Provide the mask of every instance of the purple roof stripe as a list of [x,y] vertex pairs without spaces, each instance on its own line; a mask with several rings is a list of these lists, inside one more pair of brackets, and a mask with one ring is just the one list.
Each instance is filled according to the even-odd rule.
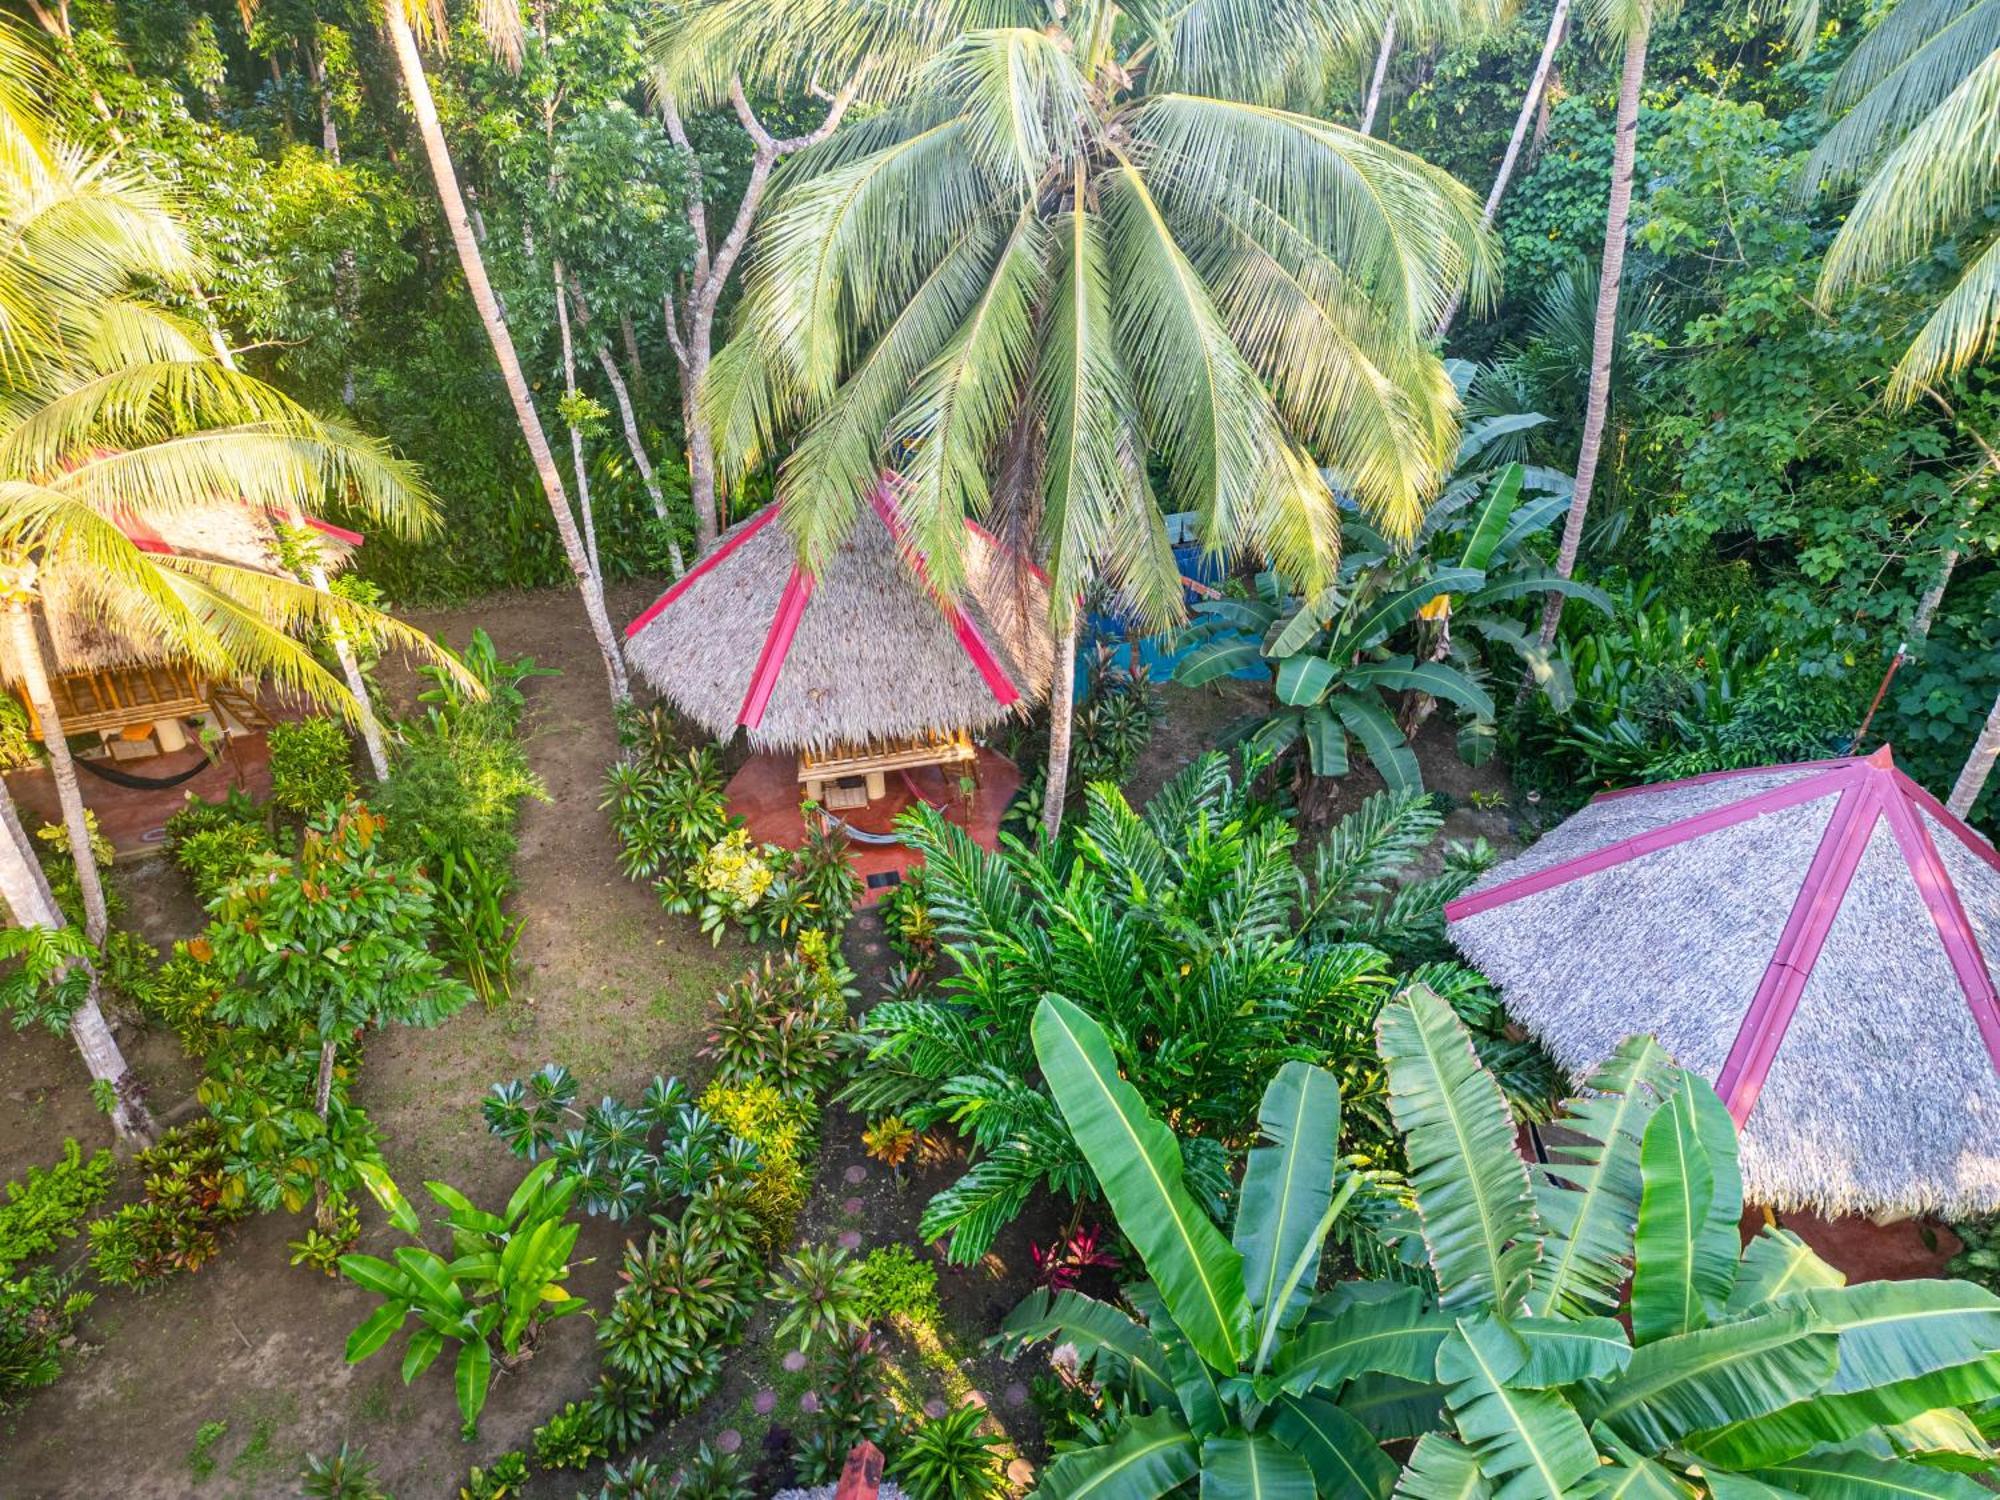
[[1914,877],[1917,889],[1930,913],[1996,1070],[2000,1070],[2000,1002],[1974,930],[1921,818],[1900,797],[1885,798],[1890,825]]

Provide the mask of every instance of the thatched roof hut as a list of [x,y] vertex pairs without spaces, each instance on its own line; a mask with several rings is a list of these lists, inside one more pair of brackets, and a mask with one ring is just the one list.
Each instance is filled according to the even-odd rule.
[[1049,691],[1052,663],[1046,579],[977,525],[967,522],[966,588],[956,602],[942,601],[925,582],[922,560],[908,552],[895,500],[886,487],[877,490],[852,533],[816,575],[803,568],[773,505],[737,525],[627,629],[626,655],[634,671],[694,721],[723,741],[743,727],[754,750],[815,752],[985,728],[1042,699]]
[[1711,1080],[1740,1125],[1746,1194],[1757,1203],[1834,1215],[1899,1213],[1967,1217],[2000,1209],[2000,1015],[1992,955],[2000,955],[2000,854],[1894,766],[1886,748],[1872,756],[1725,773],[1603,795],[1446,908],[1452,940],[1504,989],[1510,1011],[1573,1073],[1585,1074],[1631,1033],[1652,1033],[1679,1063]]
[[[162,662],[174,657],[136,621],[120,621],[118,597],[105,593],[88,569],[58,565],[44,569],[36,580],[41,606],[36,615],[47,667],[52,677],[74,676]],[[242,505],[217,504],[164,515],[122,518],[117,524],[139,550],[163,556],[180,555],[281,575],[277,532],[270,519]],[[329,574],[344,567],[364,538],[358,534],[308,516]],[[10,686],[20,681],[19,667],[11,647],[0,632],[0,681]]]

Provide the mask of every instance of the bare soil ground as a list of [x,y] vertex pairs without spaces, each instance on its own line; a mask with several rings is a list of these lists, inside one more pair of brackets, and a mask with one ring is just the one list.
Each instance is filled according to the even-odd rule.
[[[0,1494],[17,1500],[93,1500],[113,1494],[236,1500],[295,1495],[303,1455],[356,1444],[400,1500],[455,1496],[467,1467],[529,1444],[531,1428],[589,1389],[598,1369],[591,1323],[579,1317],[554,1324],[531,1363],[496,1382],[476,1443],[461,1442],[447,1359],[407,1389],[397,1375],[400,1342],[358,1367],[343,1363],[343,1341],[375,1303],[354,1287],[286,1264],[303,1222],[280,1213],[245,1221],[215,1264],[149,1294],[101,1293],[61,1382],[0,1421]],[[506,596],[413,620],[459,646],[482,625],[506,654],[530,654],[562,675],[530,682],[529,752],[551,799],[524,809],[516,913],[527,918],[512,1006],[464,1012],[438,1031],[396,1030],[372,1043],[359,1090],[404,1188],[442,1177],[484,1204],[502,1201],[522,1169],[483,1129],[478,1104],[488,1085],[557,1059],[573,1069],[586,1096],[635,1096],[656,1071],[699,1082],[708,1069],[695,1059],[705,1001],[746,962],[740,947],[711,948],[687,919],[664,916],[648,889],[622,879],[597,797],[615,745],[602,674],[573,596],[556,591]],[[977,1399],[1006,1438],[1017,1485],[1044,1454],[1026,1384],[1042,1363],[1032,1355],[1013,1368],[981,1345],[1031,1284],[1029,1243],[1053,1238],[1053,1214],[1037,1204],[977,1267],[953,1268],[919,1245],[915,1227],[924,1202],[964,1168],[949,1156],[897,1178],[861,1152],[859,1118],[830,1109],[801,1236],[867,1250],[900,1241],[937,1261],[943,1318],[935,1328],[885,1331],[891,1388],[907,1411]],[[790,1477],[789,1452],[809,1415],[812,1369],[788,1369],[765,1312],[753,1320],[720,1394],[639,1449],[673,1464],[704,1440],[742,1447],[765,1494]],[[25,1032],[0,1039],[0,1179],[56,1158],[65,1135],[94,1147],[111,1141],[68,1040]],[[1164,690],[1168,711],[1129,788],[1140,802],[1260,699],[1254,683]],[[159,860],[119,867],[131,925],[160,945],[198,931],[203,917],[176,870]],[[1472,790],[1506,794],[1497,766],[1469,772],[1438,733],[1419,746],[1427,780],[1462,804],[1447,827],[1454,837],[1508,838],[1506,812],[1469,806]],[[186,1111],[198,1072],[171,1037],[127,1021],[120,1036],[160,1112]],[[627,1227],[591,1218],[581,1236],[575,1290],[598,1307],[610,1303]],[[863,915],[847,941],[868,1004],[891,960],[875,917]],[[528,1495],[557,1498],[595,1489],[597,1475],[537,1475]],[[1340,786],[1333,812],[1347,812],[1378,784],[1363,770]],[[362,1248],[383,1254],[399,1240],[369,1210]],[[639,586],[613,592],[613,618],[630,618],[651,595]]]
[[[556,1324],[532,1363],[496,1384],[476,1444],[460,1443],[447,1360],[406,1390],[390,1352],[353,1368],[343,1363],[343,1342],[375,1301],[351,1286],[287,1264],[286,1242],[304,1227],[282,1213],[245,1221],[216,1263],[147,1295],[104,1292],[84,1322],[84,1344],[62,1379],[0,1425],[0,1493],[10,1497],[197,1496],[210,1500],[291,1495],[304,1453],[364,1444],[390,1490],[404,1498],[454,1495],[468,1465],[525,1443],[532,1427],[587,1386],[596,1372],[591,1324],[580,1318]],[[573,595],[557,592],[513,595],[416,621],[459,645],[481,624],[506,654],[530,653],[563,675],[531,681],[530,758],[547,783],[551,801],[524,809],[517,913],[526,917],[513,1006],[467,1010],[437,1031],[394,1030],[371,1045],[358,1096],[376,1122],[393,1172],[415,1197],[422,1179],[444,1178],[482,1202],[502,1201],[522,1170],[484,1130],[477,1106],[488,1085],[557,1058],[573,1069],[586,1093],[636,1094],[654,1072],[690,1074],[704,1003],[744,962],[741,951],[715,950],[683,919],[665,917],[648,889],[622,879],[597,797],[615,746],[603,676]],[[66,1040],[25,1033],[0,1040],[0,1175],[54,1159],[67,1133],[92,1148],[111,1139],[88,1097],[86,1074]],[[172,868],[158,861],[121,870],[134,922],[158,943],[198,930],[200,915]],[[123,1037],[160,1110],[188,1096],[196,1075],[171,1038],[128,1026]],[[624,1231],[593,1219],[583,1233],[578,1291],[598,1305],[610,1301]],[[398,1239],[370,1212],[363,1247],[381,1254]],[[651,596],[637,588],[612,601],[614,617],[630,617]],[[225,1426],[203,1445],[205,1423]]]

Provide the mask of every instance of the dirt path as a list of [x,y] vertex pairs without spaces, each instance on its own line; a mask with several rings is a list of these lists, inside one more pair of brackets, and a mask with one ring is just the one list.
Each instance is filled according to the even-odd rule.
[[[447,1359],[406,1390],[392,1351],[350,1368],[342,1345],[375,1301],[345,1284],[287,1264],[286,1244],[303,1226],[280,1213],[246,1221],[215,1265],[146,1296],[105,1292],[84,1322],[86,1351],[54,1385],[0,1425],[0,1492],[14,1500],[97,1500],[109,1494],[230,1500],[292,1495],[303,1453],[364,1444],[384,1483],[403,1500],[454,1495],[467,1465],[525,1443],[533,1426],[583,1389],[596,1370],[592,1328],[583,1318],[559,1323],[523,1373],[497,1382],[476,1444],[460,1443]],[[586,1096],[635,1093],[654,1072],[689,1074],[703,1004],[742,963],[741,952],[713,949],[682,920],[663,917],[649,891],[620,877],[597,796],[615,745],[603,678],[572,595],[550,592],[506,597],[416,621],[457,645],[482,624],[506,654],[530,653],[563,675],[531,681],[530,755],[552,798],[524,811],[517,911],[527,917],[514,1005],[491,1013],[470,1009],[436,1032],[395,1031],[372,1046],[359,1087],[397,1177],[421,1203],[420,1181],[441,1176],[485,1204],[502,1200],[522,1170],[481,1127],[477,1104],[490,1083],[559,1059],[576,1072]],[[0,1042],[0,1144],[7,1175],[57,1156],[65,1132],[91,1146],[109,1141],[72,1049],[50,1037],[7,1035]],[[601,1220],[588,1220],[578,1252],[596,1260],[579,1275],[576,1289],[599,1306],[609,1302],[624,1231]],[[169,1038],[127,1038],[163,1105],[185,1094],[193,1079]],[[133,894],[163,922],[193,921],[193,907],[172,894],[173,872],[156,867],[137,876],[140,886],[167,885],[167,895]],[[364,1247],[381,1254],[396,1241],[371,1212]],[[630,617],[649,596],[638,588],[612,600],[614,616]],[[224,1428],[203,1445],[205,1423]]]

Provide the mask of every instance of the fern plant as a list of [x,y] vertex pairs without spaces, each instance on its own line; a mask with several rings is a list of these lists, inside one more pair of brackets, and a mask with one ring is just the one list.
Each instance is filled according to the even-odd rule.
[[[919,1132],[949,1121],[971,1141],[972,1169],[928,1204],[920,1223],[926,1238],[949,1237],[949,1258],[961,1264],[979,1259],[1039,1185],[1076,1201],[1096,1195],[1098,1185],[1038,1073],[1028,1026],[1042,994],[1061,994],[1099,1020],[1147,1105],[1174,1122],[1186,1170],[1213,1214],[1225,1217],[1232,1191],[1230,1147],[1256,1117],[1256,1083],[1288,1057],[1308,1057],[1334,1070],[1361,1102],[1350,1121],[1386,1141],[1371,1025],[1396,980],[1389,953],[1349,932],[1411,942],[1440,925],[1438,908],[1472,879],[1470,862],[1418,887],[1397,886],[1395,876],[1437,832],[1437,818],[1410,799],[1373,799],[1352,831],[1342,825],[1305,880],[1293,828],[1249,790],[1257,766],[1238,779],[1221,754],[1207,754],[1162,790],[1140,814],[1115,787],[1092,785],[1072,852],[1032,847],[1009,837],[991,854],[928,808],[905,814],[904,836],[925,858],[926,899],[951,962],[935,996],[878,1003],[862,1022],[869,1059],[841,1097],[869,1116],[896,1115]],[[1425,977],[1497,1030],[1497,1012],[1484,982],[1467,970],[1438,964]]]

